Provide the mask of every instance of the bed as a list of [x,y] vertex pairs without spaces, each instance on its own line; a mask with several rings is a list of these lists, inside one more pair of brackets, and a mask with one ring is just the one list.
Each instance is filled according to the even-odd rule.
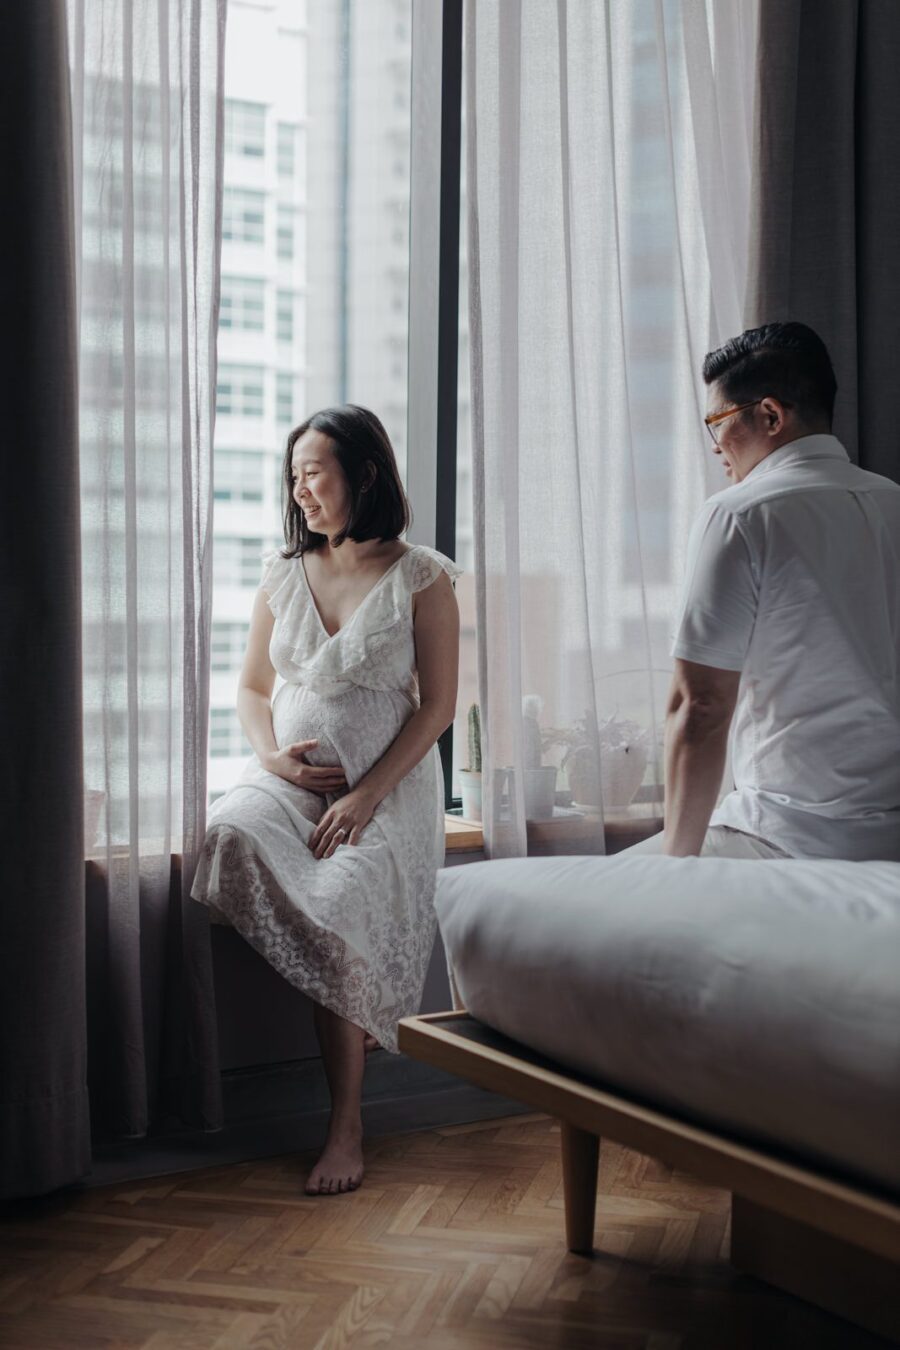
[[736,1265],[881,1333],[900,1337],[897,1265],[900,1260],[900,864],[645,857],[578,857],[501,860],[441,870],[435,902],[461,1008],[401,1023],[400,1049],[561,1118],[568,1242],[572,1251],[592,1248],[598,1141],[603,1135],[692,1171],[733,1193],[732,1260]]

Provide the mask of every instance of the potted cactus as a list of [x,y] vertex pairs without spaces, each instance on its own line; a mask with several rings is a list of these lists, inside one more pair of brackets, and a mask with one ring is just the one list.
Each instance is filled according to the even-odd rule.
[[473,703],[469,709],[467,718],[468,730],[468,769],[460,769],[462,804],[462,814],[465,819],[478,821],[482,820],[482,763],[480,715],[478,705]]
[[523,699],[524,769],[523,781],[525,812],[527,820],[544,820],[553,818],[555,799],[557,769],[555,765],[544,765],[542,761],[543,740],[539,722],[542,701],[539,695],[526,695]]

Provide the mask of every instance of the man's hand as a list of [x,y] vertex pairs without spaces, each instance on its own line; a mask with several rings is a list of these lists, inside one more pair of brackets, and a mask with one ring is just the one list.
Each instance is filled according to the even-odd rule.
[[728,733],[738,694],[741,672],[711,667],[677,658],[667,711],[665,746],[665,853],[670,856],[699,855],[720,788],[726,757]]

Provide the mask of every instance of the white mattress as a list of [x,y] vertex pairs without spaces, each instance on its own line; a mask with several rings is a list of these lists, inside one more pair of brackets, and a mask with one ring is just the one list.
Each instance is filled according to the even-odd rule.
[[750,861],[645,856],[532,858],[483,862],[440,870],[435,906],[462,1002],[475,1017],[507,1036],[630,1095],[746,1139],[755,1140],[900,1193],[900,864],[794,860]]

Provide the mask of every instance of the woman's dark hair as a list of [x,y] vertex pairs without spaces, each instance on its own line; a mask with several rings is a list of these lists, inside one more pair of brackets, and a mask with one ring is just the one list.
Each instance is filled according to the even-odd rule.
[[800,417],[809,423],[823,419],[831,426],[837,385],[831,361],[824,343],[812,329],[800,322],[774,322],[745,332],[705,356],[702,374],[706,385],[716,383],[729,402],[744,403],[769,396],[787,405],[795,406]]
[[396,539],[409,527],[412,519],[411,507],[402,485],[392,445],[383,424],[373,412],[359,405],[349,404],[327,408],[315,413],[288,434],[283,469],[283,513],[285,545],[282,556],[293,557],[320,548],[327,543],[327,536],[308,529],[305,517],[293,497],[292,460],[295,443],[311,428],[330,438],[332,450],[348,483],[350,500],[347,524],[334,538],[332,546],[337,547],[348,537],[359,542],[375,538],[385,541]]

